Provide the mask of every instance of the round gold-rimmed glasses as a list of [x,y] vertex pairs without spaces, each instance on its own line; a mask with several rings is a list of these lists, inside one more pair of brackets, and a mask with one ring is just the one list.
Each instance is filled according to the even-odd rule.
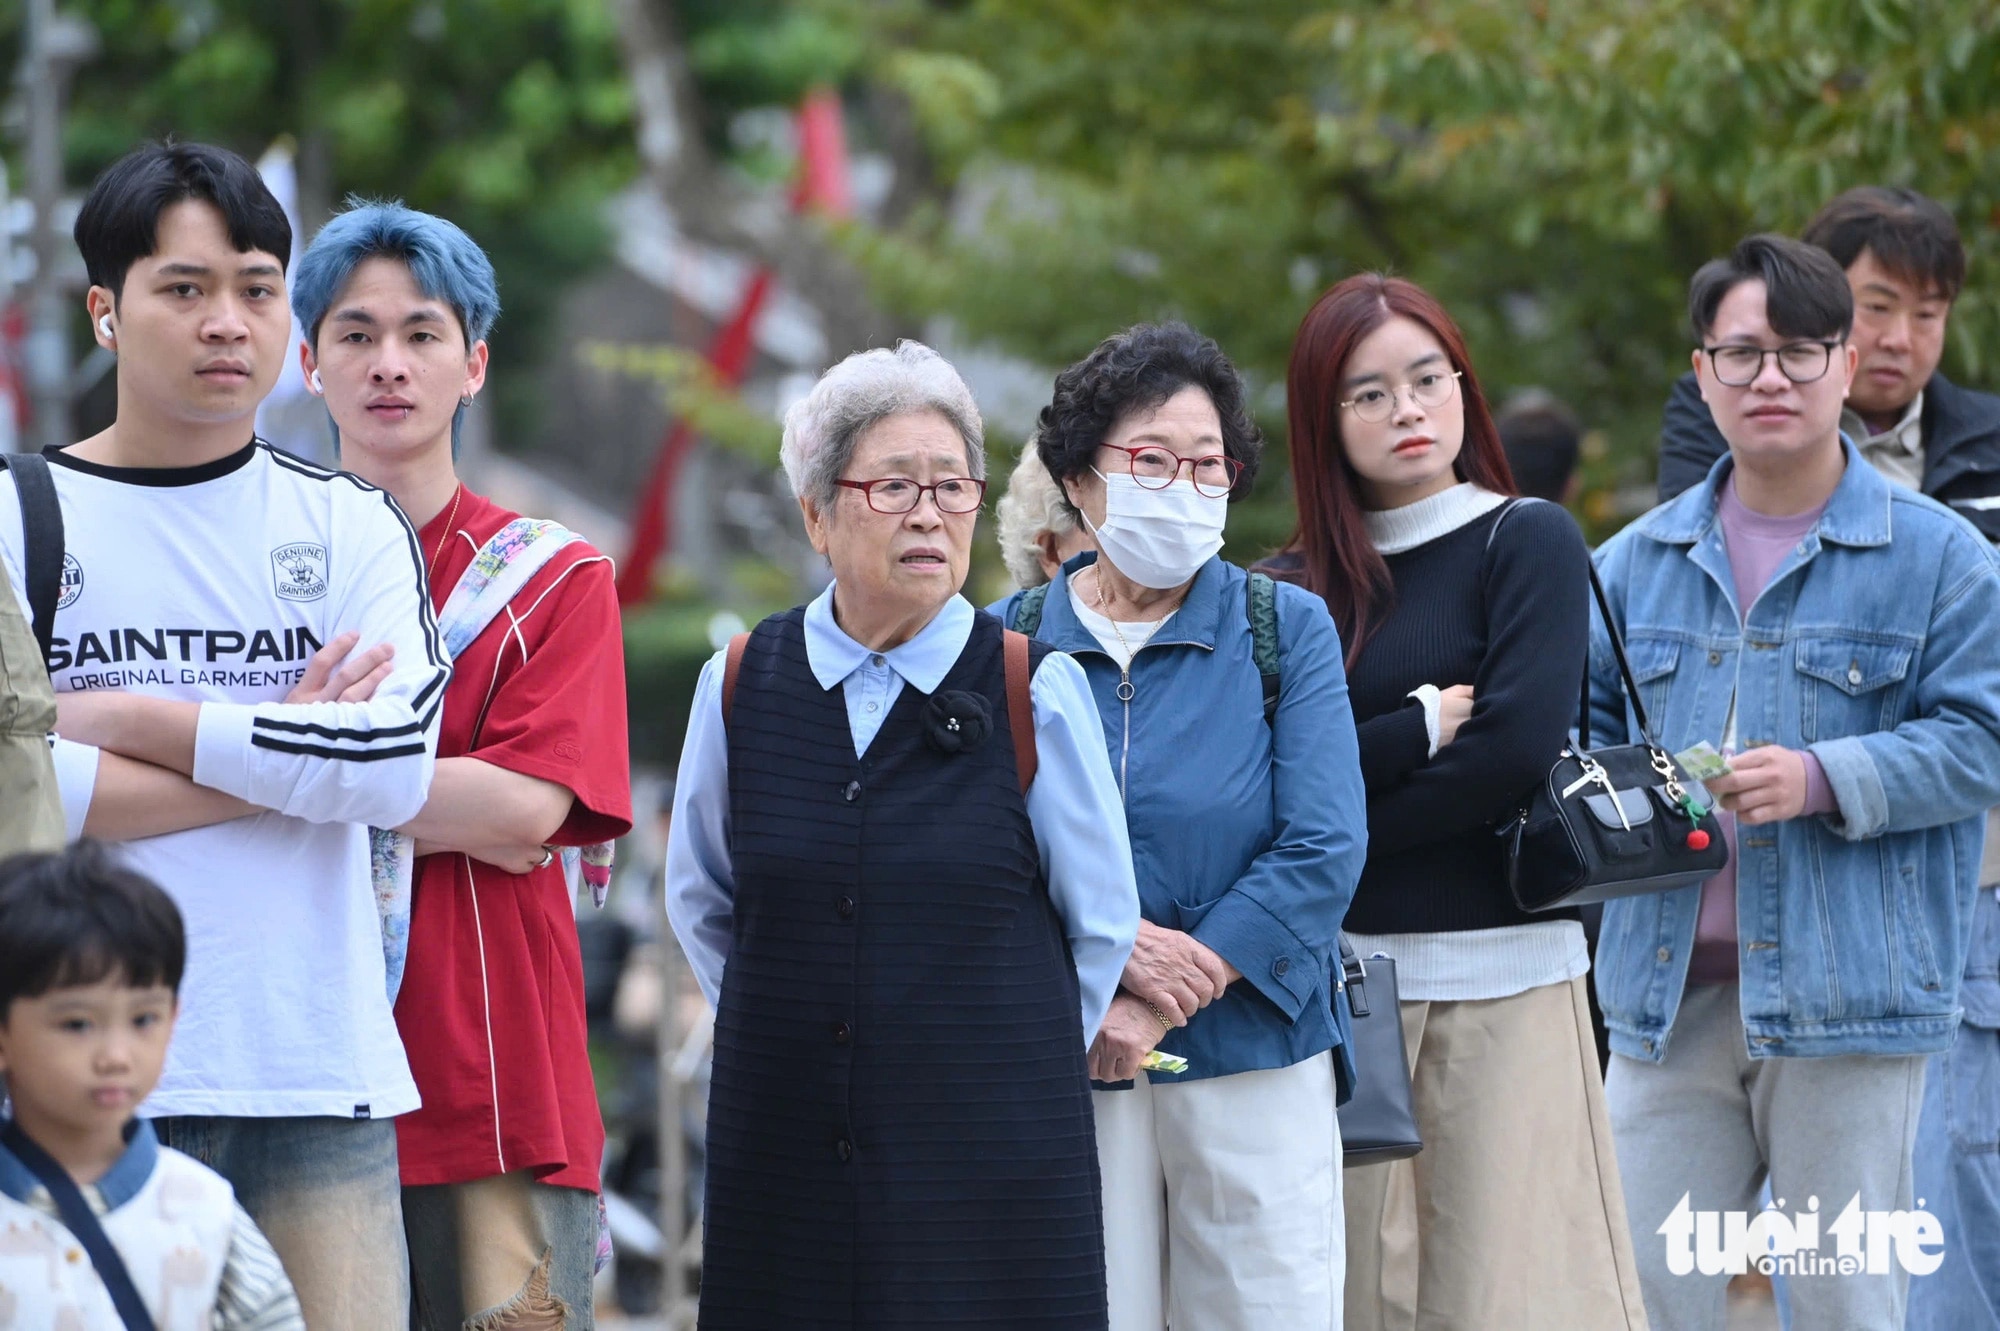
[[[1380,386],[1371,386],[1358,391],[1354,398],[1337,404],[1342,408],[1351,409],[1357,418],[1367,423],[1382,423],[1394,414],[1397,393],[1401,390]],[[1413,401],[1424,408],[1442,406],[1450,397],[1462,371],[1434,371],[1419,376],[1405,385]]]

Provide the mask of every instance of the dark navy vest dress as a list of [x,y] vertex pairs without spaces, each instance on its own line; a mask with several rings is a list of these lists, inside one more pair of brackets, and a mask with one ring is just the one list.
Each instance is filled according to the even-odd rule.
[[857,761],[842,692],[823,690],[808,665],[801,609],[763,621],[747,645],[728,722],[735,921],[717,1015],[710,1101],[700,1327],[724,1329],[1010,1327],[1103,1329],[1107,1322],[1100,1190],[1077,983],[1063,928],[1040,877],[1038,853],[1018,784],[1007,716],[1000,621],[979,612],[965,650],[940,687],[986,698],[993,724],[984,743],[950,756],[925,739],[927,696],[906,683],[865,756]]

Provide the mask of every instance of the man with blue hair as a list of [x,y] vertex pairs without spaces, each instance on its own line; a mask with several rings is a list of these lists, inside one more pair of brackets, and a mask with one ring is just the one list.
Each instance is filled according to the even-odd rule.
[[408,1298],[394,1119],[419,1103],[387,992],[383,942],[372,889],[369,826],[404,824],[424,807],[431,783],[448,660],[426,597],[415,531],[386,493],[352,476],[307,465],[254,437],[254,416],[292,346],[284,274],[292,237],[284,213],[249,163],[220,147],[178,142],[143,146],[110,167],[91,188],[74,223],[95,339],[116,355],[117,418],[104,432],[39,458],[10,457],[0,477],[0,557],[24,605],[37,568],[54,571],[45,649],[58,703],[56,761],[68,833],[121,841],[120,860],[161,884],[186,916],[189,946],[180,1025],[162,1078],[141,1109],[161,1140],[224,1175],[283,1261],[314,1331],[378,1331],[407,1324]]
[[604,1138],[587,1051],[582,969],[571,885],[552,847],[577,849],[598,898],[609,877],[609,841],[631,828],[621,630],[610,560],[564,528],[507,511],[461,485],[453,466],[462,416],[486,381],[488,333],[500,308],[491,264],[475,242],[453,223],[394,203],[355,202],[322,229],[297,265],[291,290],[309,388],[322,395],[336,428],[342,466],[389,492],[413,521],[439,625],[456,667],[445,694],[437,771],[423,811],[376,841],[391,986],[400,981],[395,1013],[424,1104],[397,1122],[416,1324],[426,1328],[588,1326],[598,1245],[599,1168]]

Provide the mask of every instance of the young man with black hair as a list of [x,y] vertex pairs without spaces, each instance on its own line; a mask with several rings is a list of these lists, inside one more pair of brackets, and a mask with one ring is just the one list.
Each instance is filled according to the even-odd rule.
[[[292,350],[284,274],[292,237],[282,211],[248,162],[199,143],[142,147],[104,172],[83,203],[74,231],[90,277],[89,313],[98,343],[117,353],[118,417],[105,432],[48,456],[65,529],[64,575],[50,662],[59,700],[57,760],[67,814],[90,835],[125,841],[133,866],[157,879],[182,907],[195,943],[180,1037],[147,1110],[164,1139],[222,1172],[285,1260],[314,1331],[377,1331],[406,1322],[408,1297],[393,1118],[419,1103],[389,1004],[383,936],[371,881],[369,826],[399,827],[426,802],[448,667],[426,596],[415,531],[387,495],[353,477],[306,465],[253,438],[253,415]],[[19,576],[25,528],[11,470],[0,474],[0,558]]]
[[[1853,299],[1839,265],[1823,250],[1778,236],[1753,236],[1694,275],[1689,296],[1698,387],[1730,449],[1704,483],[1620,532],[1596,557],[1656,739],[1674,753],[1703,741],[1736,753],[1730,773],[1707,784],[1724,809],[1731,864],[1705,885],[1609,903],[1596,958],[1598,988],[1615,1052],[1605,1085],[1650,1320],[1656,1328],[1722,1328],[1726,1277],[1694,1271],[1698,1212],[1751,1212],[1764,1179],[1785,1215],[1819,1213],[1820,1255],[1833,1259],[1842,1224],[1913,1206],[1910,1163],[1928,1057],[1952,1041],[1985,809],[2000,799],[2000,657],[1990,646],[2000,614],[2000,572],[1979,532],[1939,503],[1883,479],[1840,432],[1841,407],[1861,356],[1849,341]],[[1798,1326],[1901,1327],[1909,1269],[1887,1255],[1853,1274],[1804,1267],[1788,1283]],[[1593,740],[1603,744],[1638,740],[1602,623],[1591,647]]]
[[[1802,241],[1828,252],[1845,272],[1856,310],[1851,339],[1860,359],[1840,424],[1863,456],[1889,479],[1939,499],[1972,521],[1991,540],[2000,540],[2000,397],[1961,388],[1938,373],[1952,304],[1965,282],[1966,259],[1956,223],[1942,205],[1905,188],[1860,187],[1843,193],[1824,206],[1802,232]],[[1664,503],[1700,483],[1728,449],[1692,372],[1676,381],[1665,406],[1660,443],[1659,498]]]
[[[1949,505],[1994,541],[2000,541],[2000,397],[1958,387],[1938,372],[1952,303],[1963,285],[1967,262],[1956,224],[1940,204],[1912,190],[1862,186],[1830,201],[1805,229],[1802,240],[1825,250],[1844,268],[1856,307],[1853,335],[1860,362],[1840,424],[1865,459],[1895,484],[1913,487]],[[1945,1264],[1912,1288],[1909,1331],[1953,1331],[1978,1323],[2000,1327],[2000,1094],[2000,946],[2000,810],[1990,812],[1962,989],[1964,1022],[1952,1046],[1931,1061],[1916,1149],[1916,1187],[1945,1227]],[[1662,502],[1699,483],[1727,448],[1691,373],[1674,384],[1662,425],[1659,483]]]
[[0,861],[0,1073],[12,1098],[12,1118],[0,1118],[0,1309],[15,1327],[112,1327],[135,1296],[154,1325],[168,1331],[304,1331],[293,1287],[270,1246],[219,1174],[159,1143],[150,1124],[133,1113],[160,1077],[176,1017],[186,952],[183,922],[171,899],[149,879],[113,863],[98,846],[85,842],[64,853],[20,855]]

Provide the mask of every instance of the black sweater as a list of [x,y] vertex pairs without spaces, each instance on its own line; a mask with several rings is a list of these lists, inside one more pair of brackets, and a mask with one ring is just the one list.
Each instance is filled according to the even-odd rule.
[[[1573,911],[1526,914],[1513,905],[1503,877],[1502,845],[1494,829],[1518,810],[1527,791],[1548,774],[1576,720],[1588,641],[1588,552],[1569,513],[1551,503],[1523,503],[1510,511],[1501,506],[1385,560],[1394,582],[1393,600],[1348,673],[1368,802],[1368,861],[1343,927],[1370,934],[1472,930],[1578,916]],[[1408,694],[1421,685],[1473,685],[1475,708],[1452,741],[1430,757],[1423,707]],[[1273,576],[1299,579],[1302,566],[1296,555],[1280,555],[1265,566]]]

